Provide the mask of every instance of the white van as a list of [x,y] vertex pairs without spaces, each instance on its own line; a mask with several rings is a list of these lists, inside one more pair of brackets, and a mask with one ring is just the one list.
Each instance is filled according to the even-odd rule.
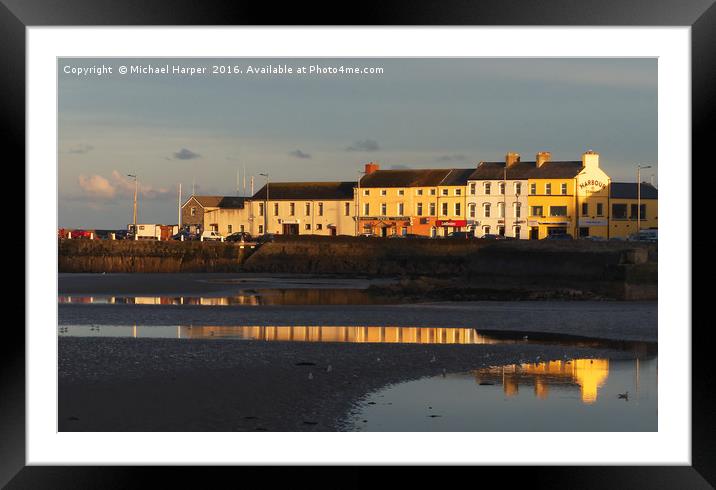
[[217,231],[209,230],[202,232],[202,233],[200,237],[200,241],[210,241],[212,240],[217,241],[217,240],[222,242],[226,239]]

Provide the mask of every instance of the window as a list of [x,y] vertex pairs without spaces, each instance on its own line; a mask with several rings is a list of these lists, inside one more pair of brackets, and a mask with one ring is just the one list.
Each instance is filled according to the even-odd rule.
[[318,214],[319,216],[323,216],[323,203],[318,203]]
[[264,229],[263,225],[259,225],[258,228],[259,235],[260,233],[261,235],[264,231]]
[[387,214],[387,207],[386,203],[381,203],[381,210],[380,215],[382,216],[386,216]]
[[514,214],[515,218],[520,218],[521,216],[521,203],[518,202],[514,204]]
[[597,213],[596,211],[597,216],[603,216],[603,203],[597,203]]
[[278,216],[279,214],[279,203],[274,203],[274,216]]
[[402,227],[401,231],[401,235],[405,237],[406,236],[408,231],[407,227]]
[[505,230],[504,226],[498,226],[498,234],[501,236],[505,236]]
[[240,232],[244,232],[245,231],[244,226],[245,225],[240,225]]
[[416,207],[416,212],[417,216],[422,216],[423,212],[423,205],[422,203],[418,203]]
[[350,210],[351,204],[350,202],[346,202],[345,204],[344,202],[344,212],[345,216],[350,216]]
[[584,216],[588,216],[589,212],[588,211],[588,207],[589,209],[588,203],[584,202],[586,203],[582,203],[581,208],[581,214]]
[[364,215],[367,216],[370,214],[370,207],[369,203],[365,203],[364,206]]
[[[632,204],[631,206],[630,219],[636,220],[637,208],[638,204]],[[645,204],[641,204],[640,208],[640,220],[642,220],[646,219],[646,206]]]
[[547,183],[546,185],[545,183],[545,194],[547,195],[551,195],[551,183]]
[[417,191],[416,189],[416,195],[421,196],[423,195],[423,191],[422,189],[418,189]]
[[449,194],[449,190],[447,189],[442,189],[441,194],[444,196],[448,196]]
[[514,186],[514,191],[515,195],[520,195],[521,193],[521,183],[515,183]]
[[455,214],[456,216],[460,216],[461,214],[461,203],[455,203]]
[[397,215],[399,216],[403,216],[404,214],[404,204],[402,203],[398,203],[397,208]]
[[617,219],[626,219],[627,217],[627,205],[625,204],[613,204],[612,207],[612,218]]
[[487,235],[490,234],[490,226],[484,226],[483,229],[483,235]]
[[460,188],[456,188],[455,190],[455,194],[456,196],[460,196],[461,194],[461,190]]
[[290,203],[289,206],[289,212],[290,216],[295,216],[295,203]]
[[196,214],[196,207],[191,207],[190,210],[190,214],[191,216],[195,216]]
[[475,183],[471,183],[470,186],[470,193],[471,195],[475,195],[476,193],[476,185]]
[[366,188],[363,192],[364,197],[365,196],[369,196],[370,195],[370,191],[367,189]]
[[485,203],[483,206],[483,215],[485,218],[489,218],[491,214],[491,204],[489,203]]
[[505,184],[504,182],[500,182],[498,187],[499,189],[499,193],[500,195],[504,195],[505,193]]
[[400,196],[404,196],[405,192],[404,189],[399,189],[398,191],[398,195]]
[[470,204],[469,209],[469,214],[470,218],[475,218],[476,216],[476,205],[474,204]]
[[539,217],[543,217],[543,206],[532,206],[531,209],[530,215],[533,216]]
[[498,218],[504,218],[505,216],[505,209],[504,204],[503,202],[499,202],[498,205]]
[[567,206],[550,206],[550,216],[555,217],[563,217],[567,216]]
[[520,239],[520,237],[521,227],[517,226],[515,227],[514,228],[514,236],[516,239]]
[[531,183],[530,186],[530,194],[534,195],[535,193],[536,195],[536,183]]
[[309,203],[305,203],[305,214],[306,216],[310,216],[311,206],[311,204]]
[[380,191],[380,195],[382,196],[386,196],[387,194],[387,190],[385,189],[381,189]]
[[487,182],[485,183],[484,184],[484,190],[486,195],[490,195],[491,193],[491,183]]
[[264,216],[264,203],[259,203],[259,216]]
[[228,234],[232,234],[233,230],[233,228],[231,224],[230,223],[227,227],[228,230]]
[[430,189],[430,195],[435,196],[436,194],[436,189]]
[[316,224],[316,230],[322,230],[323,226],[322,224]]
[[448,203],[442,203],[442,207],[441,205],[442,211],[442,215],[447,216],[448,214]]
[[311,229],[311,225],[312,224],[309,223],[305,224],[305,229],[306,231],[310,231]]
[[567,185],[566,183],[562,183],[561,186],[561,193],[562,195],[566,195],[567,193]]
[[435,216],[436,214],[436,204],[434,203],[430,203],[429,212],[430,210],[430,216]]

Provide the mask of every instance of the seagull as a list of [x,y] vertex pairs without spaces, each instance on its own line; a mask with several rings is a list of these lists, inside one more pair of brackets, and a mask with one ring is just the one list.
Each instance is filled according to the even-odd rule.
[[326,369],[326,372],[331,372],[332,370],[332,366],[329,364]]
[[436,362],[436,358],[435,355],[433,355],[430,361],[432,363]]
[[312,372],[309,372],[308,377],[309,380],[312,380],[313,378],[313,376]]
[[618,398],[620,399],[624,399],[628,401],[629,397],[629,393],[630,392],[626,391],[623,393],[618,394]]

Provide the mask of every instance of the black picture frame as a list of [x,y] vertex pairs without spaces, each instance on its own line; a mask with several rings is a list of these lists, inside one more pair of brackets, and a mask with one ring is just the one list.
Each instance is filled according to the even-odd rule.
[[[31,26],[190,25],[345,25],[348,18],[352,25],[401,25],[624,26],[690,26],[692,35],[692,161],[710,162],[714,157],[707,153],[712,138],[707,128],[713,127],[716,117],[716,7],[713,0],[547,0],[417,1],[407,2],[383,1],[351,7],[349,16],[341,16],[334,4],[329,7],[320,4],[292,3],[277,8],[272,2],[168,0],[63,0],[0,0],[0,104],[1,139],[15,157],[12,166],[25,159],[25,28]],[[555,488],[710,488],[716,484],[716,452],[714,442],[716,420],[713,399],[716,383],[710,372],[707,335],[708,323],[692,330],[692,466],[592,467],[534,467],[509,470],[509,483]],[[171,479],[187,485],[190,470],[181,468],[61,467],[25,466],[25,338],[23,330],[6,326],[0,349],[0,484],[13,488],[83,488],[110,488],[127,487],[136,479],[159,473],[164,487],[171,486]],[[480,468],[480,479],[495,475],[504,482],[505,468]],[[670,328],[687,328],[687,325],[671,325]],[[225,473],[231,468],[212,470]],[[700,208],[692,201],[694,211]]]

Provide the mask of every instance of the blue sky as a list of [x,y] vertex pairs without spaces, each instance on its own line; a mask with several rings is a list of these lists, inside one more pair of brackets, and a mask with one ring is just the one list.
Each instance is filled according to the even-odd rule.
[[[501,160],[508,151],[520,152],[524,160],[533,160],[537,151],[552,151],[554,160],[577,160],[588,148],[600,152],[602,168],[615,180],[634,181],[636,163],[654,165],[641,176],[648,181],[657,170],[657,61],[653,59],[377,59],[59,59],[59,227],[124,228],[131,219],[133,183],[125,174],[140,175],[140,222],[176,223],[177,186],[181,181],[185,198],[195,184],[197,194],[237,195],[237,170],[256,177],[256,190],[265,182],[258,174],[269,172],[272,181],[309,180],[355,180],[364,162],[378,161],[382,168],[474,167],[480,160]],[[210,66],[217,64],[245,67],[286,64],[293,67],[313,65],[383,67],[381,75],[202,75],[192,77],[165,75],[119,75],[117,67],[136,64]],[[85,68],[103,64],[113,68],[112,76],[80,76],[64,73],[64,66]]]

